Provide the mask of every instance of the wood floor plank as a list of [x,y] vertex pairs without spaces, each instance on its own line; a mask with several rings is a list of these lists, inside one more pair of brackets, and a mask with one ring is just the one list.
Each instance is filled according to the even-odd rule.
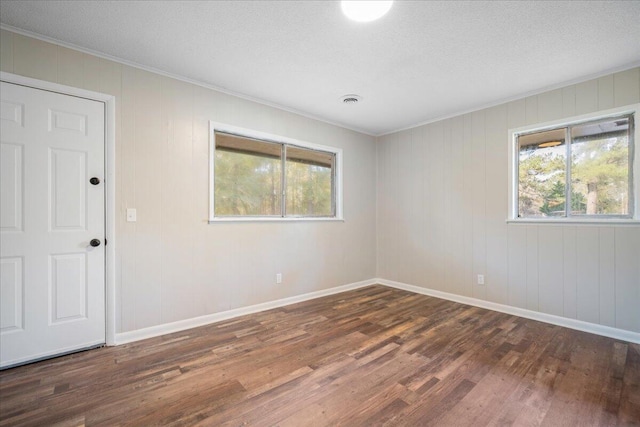
[[0,371],[0,426],[144,426],[151,425],[184,426],[338,426],[473,426],[640,425],[640,345],[620,341],[383,286],[375,285],[121,346],[97,349]]

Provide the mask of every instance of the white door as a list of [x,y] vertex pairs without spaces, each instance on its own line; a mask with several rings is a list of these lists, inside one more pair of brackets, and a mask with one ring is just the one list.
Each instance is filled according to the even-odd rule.
[[104,103],[13,84],[1,82],[0,173],[0,368],[98,345],[105,342],[105,253],[104,118]]

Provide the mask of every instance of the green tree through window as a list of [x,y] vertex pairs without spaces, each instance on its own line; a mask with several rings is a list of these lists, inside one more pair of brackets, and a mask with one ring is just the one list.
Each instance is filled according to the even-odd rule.
[[518,135],[518,217],[587,216],[603,215],[608,216],[633,216],[630,197],[632,193],[630,136],[633,128],[633,121],[631,115],[615,118],[584,123],[564,127]]
[[216,131],[215,135],[214,176],[214,198],[215,216],[222,217],[244,216],[265,217],[331,217],[335,216],[335,153],[321,151],[292,145],[260,140]]

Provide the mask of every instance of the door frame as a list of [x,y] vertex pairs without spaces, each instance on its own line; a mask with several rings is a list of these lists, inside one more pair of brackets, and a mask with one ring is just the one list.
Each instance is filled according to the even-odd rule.
[[115,143],[116,127],[115,123],[116,103],[115,96],[31,78],[6,72],[0,72],[0,81],[67,95],[98,101],[105,104],[105,148],[105,176],[103,181],[105,185],[105,236],[106,241],[105,250],[105,344],[109,346],[116,345],[116,314],[115,251],[116,244],[115,231],[115,190],[116,186],[115,165]]

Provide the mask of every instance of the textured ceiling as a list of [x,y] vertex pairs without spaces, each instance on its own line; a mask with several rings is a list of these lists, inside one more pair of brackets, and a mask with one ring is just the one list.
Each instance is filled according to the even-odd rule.
[[[495,1],[449,2],[428,1],[424,2],[396,1],[389,13],[376,22],[355,23],[343,16],[338,2],[324,1],[174,1],[1,1],[0,19],[3,24],[171,74],[371,134],[377,135],[513,98],[553,86],[640,63],[640,1],[499,2]],[[355,93],[364,99],[357,105],[341,105],[340,96]]]

